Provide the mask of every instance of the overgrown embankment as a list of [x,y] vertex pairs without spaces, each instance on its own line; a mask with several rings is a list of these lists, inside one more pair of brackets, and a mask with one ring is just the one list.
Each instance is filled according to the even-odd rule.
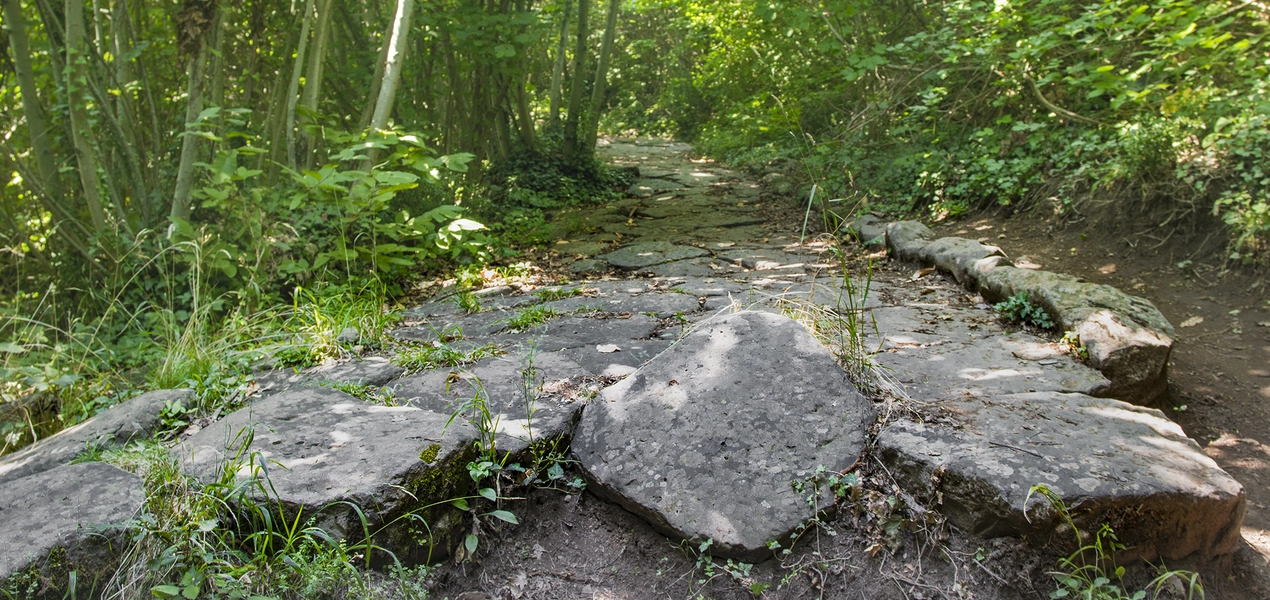
[[1117,204],[1117,210],[1169,228],[1216,216],[1211,225],[1227,229],[1229,259],[1264,265],[1270,256],[1270,183],[1262,163],[1270,148],[1266,50],[1269,13],[1264,3],[1100,0],[1094,3],[969,1],[898,5],[874,0],[831,0],[816,3],[733,0],[714,3],[648,2],[626,30],[630,63],[621,76],[647,85],[626,85],[610,120],[614,128],[659,128],[696,139],[700,150],[761,171],[777,169],[796,177],[802,199],[816,186],[816,203],[839,218],[864,210],[943,217],[974,209],[1005,205],[1063,215],[1085,208],[1091,200]]

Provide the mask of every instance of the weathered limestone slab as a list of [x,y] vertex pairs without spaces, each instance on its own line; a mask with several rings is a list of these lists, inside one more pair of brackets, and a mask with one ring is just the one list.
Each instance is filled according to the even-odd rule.
[[648,339],[653,330],[658,327],[660,321],[646,315],[637,314],[627,317],[567,317],[554,319],[543,325],[526,332],[494,336],[490,341],[506,344],[517,344],[523,347],[532,347],[542,352],[554,352],[566,349],[607,344],[623,344],[629,340]]
[[491,414],[497,421],[497,448],[516,454],[525,449],[532,441],[570,435],[582,404],[544,394],[543,388],[570,379],[577,380],[588,373],[583,367],[560,353],[533,354],[521,353],[487,359],[463,369],[437,369],[402,379],[393,386],[397,400],[438,414],[452,415],[469,400],[481,393]]
[[946,273],[952,274],[959,283],[970,289],[977,289],[981,277],[997,266],[1013,265],[998,247],[983,244],[977,241],[958,237],[945,237],[933,241],[913,251],[916,259],[928,264],[932,264]]
[[1108,522],[1129,550],[1117,554],[1120,561],[1197,558],[1203,561],[1231,551],[1239,538],[1245,502],[1243,489],[1161,412],[1110,399],[1074,394],[1045,392],[994,397],[945,405],[956,411],[957,426],[899,421],[884,428],[878,438],[879,455],[902,486],[927,498],[942,498],[941,512],[956,526],[983,536],[1024,535],[1044,543],[1050,535],[1069,536],[1058,516],[1038,494],[1024,507],[1030,487],[1041,483],[1062,497],[1080,527],[1089,532]]
[[[392,523],[393,527],[377,542],[401,556],[416,557],[428,551],[398,529],[408,527],[408,520],[394,520],[429,503],[464,495],[471,481],[464,467],[473,455],[474,430],[465,421],[456,420],[446,428],[450,416],[409,406],[388,407],[371,404],[330,388],[301,388],[272,396],[233,413],[197,433],[172,450],[186,472],[205,481],[214,479],[234,456],[242,457],[230,466],[242,477],[253,475],[252,455],[258,455],[255,468],[264,460],[270,485],[291,516],[316,517],[316,525],[339,538],[361,539],[363,524],[346,501],[361,508],[372,532]],[[447,525],[434,523],[433,532],[445,532]]]
[[790,483],[808,476],[819,465],[838,471],[852,464],[863,449],[865,428],[874,417],[873,406],[855,390],[831,355],[796,322],[775,314],[745,311],[706,323],[623,381],[603,391],[585,410],[572,446],[597,493],[640,515],[663,532],[698,542],[711,538],[716,554],[755,561],[769,555],[768,541],[783,541],[800,523],[815,515],[806,498],[791,489]]
[[[1070,355],[1057,353],[1035,360],[1020,358],[1015,352],[1022,348],[1038,351],[1048,347],[1038,338],[1023,333],[1008,337],[934,336],[927,334],[892,331],[888,332],[884,351],[874,355],[874,361],[891,371],[911,397],[924,401],[940,401],[1018,393],[1049,391],[1090,393],[1106,386],[1108,380],[1097,371],[1073,359]],[[898,309],[874,310],[884,316]]]
[[56,598],[69,597],[69,572],[75,571],[77,579],[76,592],[79,597],[94,597],[101,589],[90,589],[105,582],[119,565],[127,543],[122,524],[135,516],[144,504],[145,494],[141,478],[111,465],[92,462],[57,467],[0,485],[0,581],[0,589],[12,585],[21,597]]
[[880,246],[885,244],[886,232],[886,223],[882,222],[877,216],[870,213],[867,213],[858,217],[850,223],[844,224],[843,229],[854,237],[862,244],[870,246],[876,245]]
[[57,467],[67,463],[90,446],[105,449],[121,447],[134,439],[143,439],[152,436],[160,424],[160,414],[166,402],[187,402],[194,396],[191,390],[162,390],[148,393],[120,403],[85,421],[42,440],[20,451],[0,458],[0,484]]
[[934,233],[927,226],[915,221],[900,221],[886,224],[886,245],[895,258],[903,260],[919,260],[917,252],[929,242],[934,237]]
[[650,273],[658,277],[702,277],[723,276],[741,270],[738,266],[720,261],[709,257],[675,261],[656,265],[639,270],[640,273]]
[[1106,389],[1095,390],[1095,395],[1113,397],[1140,404],[1150,404],[1167,392],[1167,367],[1174,342],[1172,326],[1153,304],[1144,299],[1126,294],[1111,286],[1089,283],[1069,275],[1004,266],[990,270],[980,280],[981,293],[989,300],[1000,300],[1021,291],[1043,308],[1063,331],[1075,331],[1088,351],[1090,364],[1104,373],[1110,382]]
[[655,339],[657,340],[630,340],[620,344],[610,344],[591,346],[582,346],[561,351],[561,354],[577,362],[588,372],[594,375],[610,377],[622,377],[628,375],[672,345],[670,340]]
[[682,189],[686,187],[679,183],[670,181],[663,179],[639,179],[627,189],[627,194],[638,197],[649,197],[656,194]]
[[284,369],[278,369],[266,372],[257,377],[258,392],[262,394],[275,394],[301,385],[319,385],[325,382],[348,383],[370,386],[383,386],[405,373],[404,369],[393,364],[385,357],[369,357],[344,362],[321,365],[300,371]]
[[657,242],[642,242],[631,244],[613,252],[598,256],[613,266],[622,269],[630,270],[639,269],[662,263],[704,256],[709,255],[708,251],[697,247],[678,245],[659,241]]

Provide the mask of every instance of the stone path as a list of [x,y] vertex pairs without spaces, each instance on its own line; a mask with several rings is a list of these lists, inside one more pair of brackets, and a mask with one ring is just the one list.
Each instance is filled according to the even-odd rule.
[[[468,314],[450,296],[412,308],[394,335],[404,347],[468,361],[412,373],[389,357],[372,357],[305,372],[261,374],[259,399],[190,437],[172,450],[190,473],[208,480],[226,468],[243,475],[253,472],[252,455],[268,461],[275,499],[338,535],[357,537],[361,529],[348,503],[360,506],[379,544],[405,559],[439,558],[456,547],[464,516],[434,503],[475,492],[465,467],[490,440],[525,466],[570,443],[594,494],[621,504],[667,535],[698,543],[713,539],[717,555],[756,560],[832,500],[800,497],[792,485],[820,468],[836,471],[878,465],[914,496],[970,535],[1043,537],[1058,526],[1057,516],[1027,491],[1042,483],[1061,496],[1085,526],[1110,521],[1137,556],[1208,560],[1229,551],[1238,536],[1243,490],[1158,410],[1120,401],[1150,402],[1164,378],[1172,327],[1145,301],[1058,275],[1020,272],[999,249],[957,239],[934,240],[921,224],[861,219],[851,229],[869,249],[887,248],[892,260],[877,263],[867,298],[857,298],[881,379],[861,382],[867,390],[891,386],[893,398],[864,398],[822,345],[788,316],[843,314],[842,285],[828,243],[799,240],[798,225],[757,183],[712,163],[687,159],[688,146],[652,140],[617,140],[601,148],[613,163],[639,169],[628,198],[599,208],[560,214],[551,225],[562,239],[551,249],[578,281],[547,289],[498,288],[476,293],[481,310]],[[0,459],[5,490],[35,490],[89,438],[68,430],[29,452]],[[988,302],[1019,291],[1027,293],[1087,347],[1088,362],[1054,341],[1002,323]],[[0,498],[1,522],[49,519],[64,531],[128,513],[50,515]],[[336,381],[383,388],[388,405],[370,403],[326,386]],[[55,531],[23,551],[37,557],[77,542]],[[152,400],[135,400],[115,409],[140,422],[158,415]],[[32,565],[0,549],[0,580]],[[412,513],[426,518],[431,537],[408,525]],[[108,430],[103,414],[84,430]]]

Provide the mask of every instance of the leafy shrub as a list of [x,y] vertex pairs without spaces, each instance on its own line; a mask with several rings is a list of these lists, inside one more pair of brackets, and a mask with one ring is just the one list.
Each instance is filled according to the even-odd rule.
[[1006,318],[1012,321],[1033,325],[1041,329],[1053,329],[1055,324],[1043,308],[1034,304],[1030,301],[1026,292],[1021,291],[1010,297],[1005,301],[994,304],[994,308]]

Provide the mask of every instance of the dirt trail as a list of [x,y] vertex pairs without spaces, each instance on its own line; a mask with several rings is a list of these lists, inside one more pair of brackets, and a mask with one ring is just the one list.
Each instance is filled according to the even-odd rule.
[[[1054,588],[1055,549],[1035,549],[1013,538],[981,539],[934,523],[902,518],[892,507],[914,501],[898,488],[872,489],[877,493],[853,504],[860,507],[811,528],[790,554],[748,566],[709,557],[707,552],[661,535],[639,518],[586,492],[574,496],[546,490],[533,491],[515,510],[523,525],[488,532],[476,559],[459,565],[449,561],[434,574],[436,595],[450,597],[474,590],[500,598],[979,598],[1046,598]],[[641,175],[627,200],[560,216],[563,241],[535,257],[574,279],[607,280],[598,287],[631,294],[650,294],[680,278],[690,288],[702,283],[770,294],[803,286],[823,275],[829,245],[802,238],[803,213],[795,203],[769,194],[754,181],[706,160],[689,158],[689,146],[653,140],[618,140],[601,148],[614,164],[637,167]],[[1213,424],[1221,414],[1204,402],[1211,395],[1216,409],[1231,392],[1212,384],[1211,369],[1190,361],[1194,355],[1184,336],[1174,367],[1183,376],[1175,396],[1190,404],[1185,411],[1169,411],[1207,444],[1209,453],[1254,491],[1249,476],[1261,473],[1230,457],[1253,444]],[[953,281],[933,272],[914,285],[912,266],[885,260],[874,267],[878,302],[958,305],[962,311],[985,310],[984,327],[999,334],[993,316]],[[1099,255],[1081,263],[1052,261],[1049,249],[1069,243],[1025,234],[1025,224],[985,220],[942,225],[939,234],[989,238],[1013,256],[1029,252],[1048,269],[1086,275],[1088,265],[1105,266]],[[1261,526],[1251,522],[1243,535],[1250,540],[1229,560],[1204,571],[1210,598],[1265,598],[1260,556],[1254,549]],[[625,257],[614,250],[641,242],[671,243],[707,251],[641,267],[639,257],[670,250],[652,247]],[[1168,284],[1157,279],[1125,278],[1135,268],[1122,258],[1117,279],[1097,279],[1156,300],[1151,292]],[[738,293],[701,296],[702,314],[727,306]],[[1131,569],[1128,584],[1141,586],[1155,574],[1147,568]],[[1177,305],[1159,305],[1175,324],[1186,320]],[[877,466],[860,471],[866,479],[888,480]],[[848,259],[859,272],[867,254],[862,250]],[[1227,325],[1232,315],[1222,312],[1226,319],[1207,317],[1203,325]],[[619,261],[632,263],[625,271],[610,271]],[[1080,247],[1059,257],[1085,257]],[[1243,322],[1255,310],[1246,307],[1240,315]],[[1246,392],[1270,394],[1264,386]]]

